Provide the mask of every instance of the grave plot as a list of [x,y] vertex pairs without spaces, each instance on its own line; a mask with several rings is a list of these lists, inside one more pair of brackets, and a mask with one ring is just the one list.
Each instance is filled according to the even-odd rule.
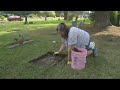
[[61,61],[65,59],[66,56],[67,58],[67,55],[66,54],[62,54],[56,55],[54,57],[53,52],[49,52],[41,56],[30,61],[30,63],[32,63],[36,65],[38,65],[42,67],[46,67],[50,65],[55,65],[59,63]]

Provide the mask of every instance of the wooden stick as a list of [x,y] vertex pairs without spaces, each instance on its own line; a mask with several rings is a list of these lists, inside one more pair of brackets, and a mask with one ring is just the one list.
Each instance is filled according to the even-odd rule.
[[34,41],[32,40],[27,40],[29,41],[24,41],[23,44],[28,43]]
[[[20,46],[20,44],[15,44],[7,47],[10,48],[14,48],[18,46]],[[28,41],[24,41],[23,44],[25,44],[33,41],[34,40],[30,40]]]

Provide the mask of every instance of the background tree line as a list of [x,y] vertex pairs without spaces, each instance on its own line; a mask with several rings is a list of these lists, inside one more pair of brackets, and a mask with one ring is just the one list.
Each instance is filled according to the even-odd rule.
[[29,16],[29,18],[38,17],[38,18],[45,17],[45,19],[47,20],[46,18],[49,17],[63,17],[65,21],[66,20],[73,20],[74,17],[76,21],[77,19],[78,21],[78,19],[81,15],[84,18],[88,17],[94,25],[94,26],[99,27],[105,27],[111,25],[120,26],[120,11],[1,11],[0,14],[0,19],[3,20],[4,20],[5,17],[8,17],[12,15],[18,15],[25,18],[25,24],[27,24],[28,20],[27,20]]

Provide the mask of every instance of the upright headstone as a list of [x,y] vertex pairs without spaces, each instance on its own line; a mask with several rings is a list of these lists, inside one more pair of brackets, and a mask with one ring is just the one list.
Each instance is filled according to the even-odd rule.
[[47,16],[45,16],[45,22],[47,20]]
[[77,21],[72,21],[72,26],[77,27]]
[[81,27],[85,26],[84,25],[84,22],[81,21],[79,25]]

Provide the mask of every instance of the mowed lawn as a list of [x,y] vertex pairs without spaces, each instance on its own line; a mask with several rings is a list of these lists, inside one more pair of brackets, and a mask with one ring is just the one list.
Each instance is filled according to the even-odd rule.
[[[91,56],[87,57],[86,69],[82,70],[78,71],[79,70],[73,70],[70,66],[66,64],[65,60],[67,60],[67,58],[58,63],[55,67],[51,64],[44,68],[38,65],[33,65],[32,63],[28,63],[33,59],[36,58],[50,51],[54,52],[58,50],[60,45],[60,39],[59,35],[55,33],[55,29],[58,23],[63,21],[64,22],[68,23],[70,26],[71,21],[66,21],[68,22],[61,20],[62,21],[54,20],[43,21],[41,20],[35,20],[33,24],[25,25],[21,22],[10,22],[0,23],[0,78],[3,79],[109,79],[120,78],[120,50],[120,27],[111,26],[111,27],[106,28],[102,29],[98,29],[91,27],[86,27],[82,28],[84,29],[90,33],[91,37],[96,43],[96,45],[99,51],[99,56],[95,58]],[[24,45],[13,49],[8,49],[7,47],[10,43],[14,41],[13,39],[19,35],[17,34],[22,34],[25,38],[29,38],[35,41],[32,42]],[[58,43],[53,44],[52,41],[59,41]],[[16,32],[9,32],[13,30],[19,30]],[[67,51],[63,52],[67,54]]]

